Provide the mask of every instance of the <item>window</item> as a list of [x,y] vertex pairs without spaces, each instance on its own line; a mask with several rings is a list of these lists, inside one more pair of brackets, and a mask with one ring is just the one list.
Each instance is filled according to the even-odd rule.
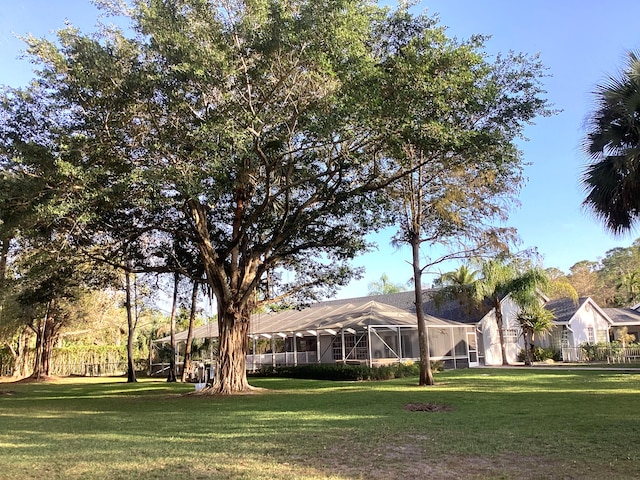
[[551,335],[551,339],[550,344],[552,349],[559,351],[563,346],[563,341],[566,345],[566,330],[562,329],[554,329]]
[[595,343],[595,337],[594,328],[592,327],[588,327],[587,330],[587,334],[588,340],[587,338],[588,343],[592,344]]
[[[352,335],[354,334],[344,334],[345,357],[348,359],[368,359],[368,347],[366,334]],[[342,352],[341,335],[339,334],[333,338],[332,344],[333,356],[334,360],[342,360]]]
[[519,330],[517,329],[504,329],[504,335],[505,343],[517,343],[519,335]]

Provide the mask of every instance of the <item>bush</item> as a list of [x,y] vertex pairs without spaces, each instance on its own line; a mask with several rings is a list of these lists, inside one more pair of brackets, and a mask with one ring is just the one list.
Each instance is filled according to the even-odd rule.
[[[533,348],[533,361],[538,362],[543,362],[547,360],[562,361],[561,352],[558,351],[551,348],[544,348],[537,346]],[[518,354],[518,361],[525,361],[526,353],[523,348]]]
[[584,343],[580,345],[583,361],[590,362],[600,362],[607,361],[610,356],[619,356],[622,351],[620,344],[616,342],[609,343],[605,342],[593,343]]
[[[356,381],[371,380],[385,380],[415,376],[419,375],[420,363],[395,363],[378,367],[370,367],[365,364],[356,365],[344,364],[313,364],[294,366],[265,366],[253,374],[255,376],[270,377],[301,378],[305,379],[328,380]],[[442,362],[432,362],[433,372],[442,371]]]

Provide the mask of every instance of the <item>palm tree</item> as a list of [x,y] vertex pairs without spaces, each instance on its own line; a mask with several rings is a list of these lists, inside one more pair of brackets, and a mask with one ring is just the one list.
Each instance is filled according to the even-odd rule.
[[435,281],[434,283],[444,286],[462,286],[471,285],[476,279],[478,272],[470,270],[467,266],[461,265],[457,270],[449,272],[442,274],[440,278]]
[[516,318],[521,328],[524,343],[525,359],[525,365],[531,365],[533,361],[533,352],[535,336],[538,335],[543,336],[549,333],[553,327],[553,320],[554,316],[552,312],[544,308],[540,303],[537,303],[526,306],[519,311]]
[[616,286],[616,290],[625,292],[622,301],[624,305],[630,305],[635,303],[640,296],[640,271],[635,271],[631,272],[628,272],[622,275],[621,281]]
[[628,52],[628,59],[626,69],[619,77],[610,76],[607,81],[597,86],[594,93],[596,97],[596,108],[589,118],[589,129],[583,144],[584,149],[591,159],[591,163],[586,167],[581,181],[587,193],[583,205],[605,224],[607,228],[616,234],[629,231],[640,215],[640,59],[637,52]]
[[496,259],[485,261],[481,266],[481,278],[473,284],[473,296],[477,301],[494,310],[500,342],[503,365],[508,365],[504,332],[504,322],[501,302],[510,293],[514,300],[521,308],[534,304],[538,295],[537,291],[547,289],[549,285],[549,280],[543,269],[536,267],[532,267],[522,271],[513,263],[507,263]]
[[471,270],[466,266],[462,264],[457,270],[445,273],[438,278],[434,280],[434,286],[439,289],[434,293],[433,299],[438,309],[446,302],[456,299],[470,316],[478,307],[474,297],[474,284],[477,280],[478,271]]
[[396,293],[401,292],[403,288],[401,285],[391,282],[387,274],[383,273],[381,276],[379,281],[375,281],[368,284],[368,295],[378,295]]

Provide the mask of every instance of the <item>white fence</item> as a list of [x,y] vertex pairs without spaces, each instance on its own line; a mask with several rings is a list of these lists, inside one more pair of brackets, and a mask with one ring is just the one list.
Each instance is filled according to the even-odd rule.
[[288,352],[247,355],[247,370],[256,370],[264,366],[291,366],[316,363],[318,360],[316,351],[309,351],[305,352]]
[[614,343],[607,345],[585,345],[578,347],[563,347],[561,350],[563,362],[581,362],[588,363],[595,362],[618,363],[627,363],[640,362],[640,346],[622,347]]

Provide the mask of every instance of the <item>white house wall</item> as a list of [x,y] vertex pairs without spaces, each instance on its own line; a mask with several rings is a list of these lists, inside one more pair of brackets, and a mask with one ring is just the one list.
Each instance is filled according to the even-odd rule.
[[534,344],[543,348],[551,348],[557,350],[561,350],[561,338],[563,326],[554,325],[548,334],[542,335],[536,334],[534,337]]
[[[607,331],[609,326],[607,321],[590,302],[586,302],[576,313],[571,319],[569,324],[570,334],[568,338],[570,347],[577,347],[584,343],[590,342],[591,343],[598,342],[598,332]],[[593,328],[593,338],[589,339],[589,328]],[[605,335],[605,342],[608,338],[608,335]]]
[[482,335],[484,349],[485,365],[502,365],[502,356],[499,335],[494,312],[492,311],[480,321],[480,328]]
[[[482,332],[482,344],[484,349],[485,365],[502,365],[502,352],[500,342],[500,338],[495,315],[495,310],[491,310],[479,323],[480,329]],[[520,328],[516,319],[518,308],[509,296],[502,301],[503,329],[513,329],[519,332]],[[516,342],[508,342],[506,337],[506,350],[508,363],[515,363],[519,353],[523,347],[519,333],[516,338]]]
[[520,309],[510,297],[506,297],[502,303],[502,307],[504,328],[510,330],[516,334],[511,336],[511,341],[505,337],[508,363],[516,363],[518,360],[518,355],[524,347],[524,342],[521,333],[521,328],[517,319]]

